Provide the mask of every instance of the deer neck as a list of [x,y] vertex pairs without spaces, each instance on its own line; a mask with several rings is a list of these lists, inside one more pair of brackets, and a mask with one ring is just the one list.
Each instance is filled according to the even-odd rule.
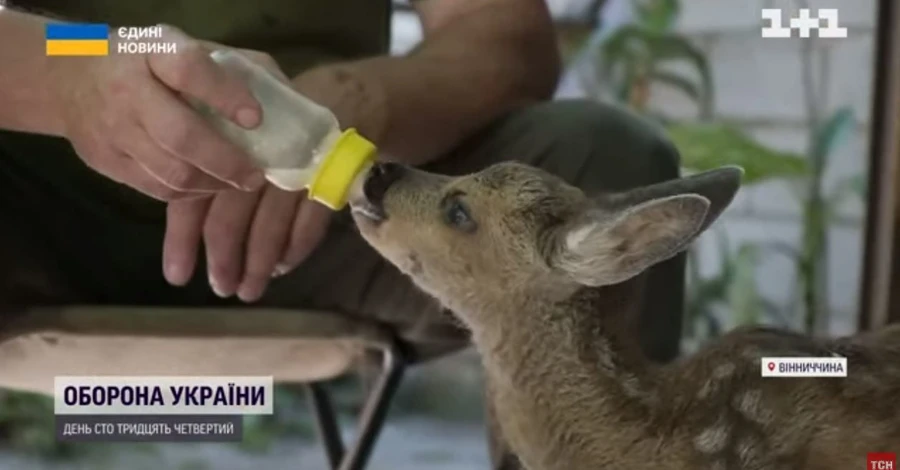
[[[648,381],[646,386],[648,393],[653,386],[654,370],[641,350],[634,332],[630,326],[639,313],[638,283],[630,281],[619,285],[580,289],[563,300],[548,300],[525,295],[517,296],[520,300],[513,305],[499,308],[495,303],[482,317],[492,317],[492,325],[480,325],[473,328],[474,339],[487,364],[499,374],[512,381],[528,380],[531,374],[539,374],[544,378],[547,371],[560,371],[554,375],[592,377],[602,382],[632,383],[636,380]],[[595,380],[591,380],[591,388],[597,387]]]
[[474,341],[483,358],[492,399],[505,434],[525,448],[546,443],[541,460],[563,462],[573,456],[608,452],[598,435],[609,432],[636,442],[653,434],[651,423],[659,405],[659,388],[652,366],[641,352],[634,335],[630,334],[628,319],[637,314],[637,285],[631,281],[615,286],[580,290],[564,301],[551,301],[529,298],[501,312],[483,312],[499,320],[488,328],[473,328]]

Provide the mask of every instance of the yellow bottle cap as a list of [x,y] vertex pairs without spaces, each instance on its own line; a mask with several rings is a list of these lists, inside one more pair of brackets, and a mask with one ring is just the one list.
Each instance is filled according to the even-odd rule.
[[308,197],[321,203],[333,210],[341,210],[347,203],[348,192],[351,185],[361,170],[369,164],[374,161],[376,150],[374,144],[358,134],[355,129],[351,128],[343,132],[317,169],[308,186]]

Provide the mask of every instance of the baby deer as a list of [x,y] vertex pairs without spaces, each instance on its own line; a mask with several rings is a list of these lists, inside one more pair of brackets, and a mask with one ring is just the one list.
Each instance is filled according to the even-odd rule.
[[[528,470],[728,469],[843,470],[865,467],[866,452],[900,452],[900,325],[840,340],[816,340],[797,334],[758,327],[734,331],[690,357],[668,366],[653,365],[643,356],[629,327],[637,305],[642,271],[680,252],[721,214],[739,188],[742,170],[724,168],[677,180],[592,199],[556,177],[525,165],[504,163],[464,177],[447,177],[392,164],[377,165],[350,204],[356,223],[367,242],[449,309],[470,329],[486,370],[490,398],[503,436]],[[839,356],[848,358],[847,378],[761,378],[761,356]]]

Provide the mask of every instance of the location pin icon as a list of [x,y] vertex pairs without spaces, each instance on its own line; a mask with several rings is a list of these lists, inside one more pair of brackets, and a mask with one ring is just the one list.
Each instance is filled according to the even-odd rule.
[[769,371],[773,371],[775,367],[775,364],[773,362],[769,362],[767,365]]

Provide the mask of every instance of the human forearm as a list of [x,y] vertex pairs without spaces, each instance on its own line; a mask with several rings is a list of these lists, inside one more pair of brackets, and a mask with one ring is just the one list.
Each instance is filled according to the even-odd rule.
[[538,2],[514,0],[488,2],[430,32],[421,46],[405,57],[380,57],[353,62],[329,65],[314,69],[295,78],[297,88],[334,110],[344,126],[354,126],[378,144],[385,156],[413,164],[424,163],[444,154],[463,139],[509,110],[526,103],[547,99],[555,89],[560,66],[555,40],[545,14]]
[[25,14],[7,9],[0,9],[0,67],[3,71],[0,75],[0,129],[6,129],[54,135],[63,135],[63,125],[54,103],[53,82],[55,78],[54,62],[67,60],[66,58],[48,57],[45,52],[44,37],[45,20],[39,17]]

